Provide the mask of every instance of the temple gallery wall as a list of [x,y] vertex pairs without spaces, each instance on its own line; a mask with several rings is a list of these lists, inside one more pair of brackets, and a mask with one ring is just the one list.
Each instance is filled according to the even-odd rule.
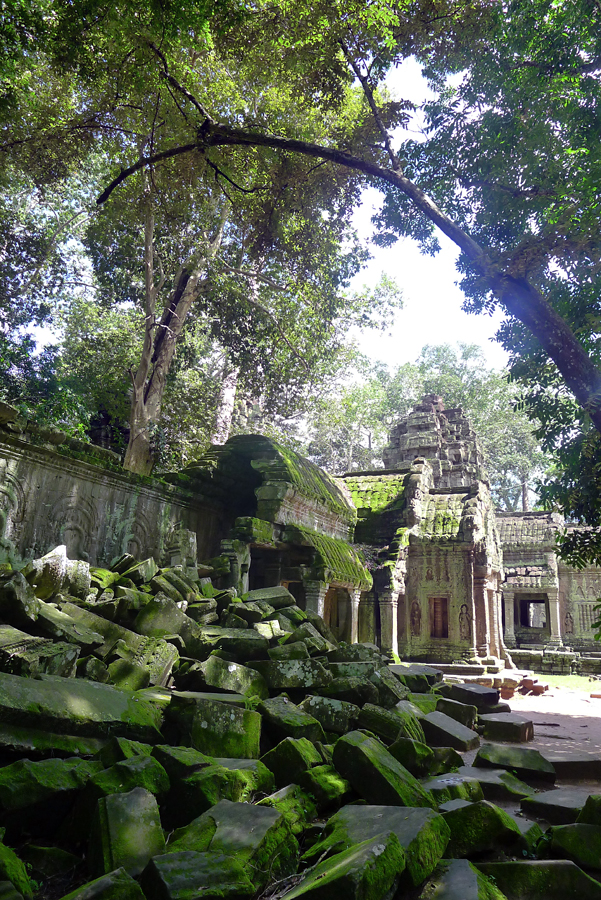
[[494,509],[477,437],[460,409],[445,410],[442,399],[430,394],[393,429],[385,455],[385,468],[333,478],[297,454],[260,435],[240,435],[213,449],[181,472],[151,480],[123,473],[110,453],[68,438],[59,432],[30,427],[6,410],[0,410],[0,545],[3,561],[18,562],[40,556],[58,544],[66,544],[68,557],[102,565],[126,551],[141,559],[151,556],[160,564],[210,559],[224,586],[240,591],[285,584],[301,606],[321,614],[340,640],[374,642],[411,660],[445,662],[479,660],[490,666],[515,665],[544,672],[601,671],[601,653],[593,637],[594,606],[601,593],[601,569],[571,570],[557,559],[554,539],[564,520],[556,513],[499,514]]

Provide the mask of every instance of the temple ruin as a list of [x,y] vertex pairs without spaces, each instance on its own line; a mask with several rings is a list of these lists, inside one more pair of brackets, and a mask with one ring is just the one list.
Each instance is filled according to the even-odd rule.
[[448,663],[471,660],[493,669],[511,665],[543,672],[601,672],[601,654],[594,639],[595,603],[601,595],[601,570],[591,567],[578,572],[562,563],[556,555],[556,535],[565,525],[559,513],[504,513],[495,511],[478,438],[461,409],[445,409],[442,398],[430,394],[393,428],[384,456],[385,468],[333,478],[298,454],[261,435],[239,435],[201,457],[183,471],[154,481],[122,472],[114,455],[56,432],[20,422],[8,407],[0,410],[0,544],[5,561],[26,561],[64,543],[69,557],[103,565],[125,551],[139,558],[151,556],[160,564],[185,556],[212,560],[222,587],[243,592],[280,585],[287,587],[301,607],[321,615],[339,640],[372,641],[410,661]]

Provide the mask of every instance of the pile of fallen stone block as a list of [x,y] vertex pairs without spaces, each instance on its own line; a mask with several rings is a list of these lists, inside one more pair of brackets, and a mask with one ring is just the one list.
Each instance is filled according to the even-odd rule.
[[[302,610],[285,586],[268,587],[241,595],[220,588],[215,566],[159,568],[154,561],[123,556],[106,570],[67,560],[64,547],[18,571],[6,567],[0,577],[0,897],[4,900],[176,900],[313,898],[317,900],[442,900],[601,897],[601,796],[553,789],[557,768],[538,751],[518,745],[532,739],[532,724],[499,702],[499,690],[484,685],[444,683],[441,672],[425,665],[395,664],[373,644],[340,644],[318,614]],[[461,755],[477,753],[469,766]]]

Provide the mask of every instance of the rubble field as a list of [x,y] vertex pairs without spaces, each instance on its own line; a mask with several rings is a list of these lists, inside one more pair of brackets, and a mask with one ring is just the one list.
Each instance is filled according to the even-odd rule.
[[544,900],[601,897],[601,754],[533,748],[533,722],[499,700],[499,686],[444,679],[442,671],[426,665],[394,663],[373,644],[340,644],[317,613],[302,610],[283,585],[238,594],[219,588],[221,558],[196,566],[159,567],[153,559],[138,561],[126,554],[104,569],[67,559],[65,547],[59,547],[20,570],[5,565],[0,572],[0,900],[212,900],[294,900]]

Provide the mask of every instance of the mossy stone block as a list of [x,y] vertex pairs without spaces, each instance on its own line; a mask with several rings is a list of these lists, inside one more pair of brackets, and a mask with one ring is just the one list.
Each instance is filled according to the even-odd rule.
[[209,756],[224,756],[249,759],[258,758],[261,729],[261,717],[259,713],[241,708],[224,700],[203,699],[193,694],[188,695],[180,694],[171,701],[167,717],[173,721],[179,733],[178,742],[182,745],[188,745]]
[[306,644],[302,641],[298,641],[294,643],[285,643],[269,649],[268,654],[269,658],[273,660],[282,660],[309,659],[310,655]]
[[265,729],[275,740],[279,741],[286,737],[301,738],[306,738],[312,742],[320,741],[325,743],[325,736],[323,728],[320,722],[303,708],[298,707],[285,696],[280,696],[268,699],[259,704],[258,711],[262,716]]
[[418,900],[508,900],[504,893],[498,888],[494,880],[489,878],[467,860],[457,859],[441,861],[432,875],[425,883],[418,895]]
[[307,738],[286,738],[260,759],[274,775],[276,786],[283,787],[291,783],[297,783],[302,772],[314,766],[322,764],[323,760],[319,751]]
[[319,812],[327,809],[336,808],[348,800],[353,792],[350,783],[339,774],[332,765],[321,765],[305,770],[299,777],[300,786],[314,799]]
[[71,794],[83,788],[90,779],[99,772],[102,767],[100,762],[71,758],[73,759],[20,760],[0,769],[0,808],[4,811],[12,811],[26,808],[45,801],[58,799],[59,795]]
[[405,737],[399,737],[387,748],[393,757],[417,778],[426,777],[432,770],[435,763],[435,758],[434,751],[424,743]]
[[266,806],[274,808],[284,816],[293,835],[297,835],[302,833],[317,816],[317,809],[314,799],[297,784],[290,784],[285,787],[259,801],[256,806]]
[[30,899],[33,895],[32,886],[24,864],[14,851],[0,841],[0,880],[5,880],[10,881],[23,897]]
[[510,772],[503,769],[488,769],[480,767],[461,766],[458,770],[458,774],[477,779],[482,787],[484,799],[491,800],[504,800],[521,799],[527,797],[534,796],[535,790]]
[[236,692],[246,696],[253,696],[262,699],[268,697],[269,691],[266,682],[258,672],[244,665],[222,659],[212,654],[204,662],[193,664],[186,674],[186,686],[191,690],[214,690],[228,692]]
[[340,738],[335,745],[333,753],[333,762],[339,773],[350,782],[356,792],[370,804],[399,806],[436,808],[434,798],[428,793],[411,773],[394,758],[378,740],[356,730]]
[[474,767],[495,768],[501,768],[509,770],[520,779],[527,782],[532,781],[543,781],[555,783],[556,775],[553,765],[545,759],[539,751],[531,748],[514,747],[509,745],[491,744],[484,744],[479,750],[474,762]]
[[551,790],[538,793],[533,796],[522,799],[519,806],[526,814],[542,818],[554,825],[559,825],[575,823],[578,819],[584,807],[590,792],[582,789],[561,788],[557,790]]
[[214,759],[203,754],[193,748],[187,747],[179,747],[164,744],[153,746],[151,755],[163,766],[171,782],[172,781],[184,778],[201,768],[214,764]]
[[122,866],[133,877],[139,875],[153,856],[165,853],[165,842],[157,802],[153,794],[142,788],[136,788],[129,792],[110,795],[99,800],[93,820],[89,842],[87,862],[91,873],[98,875],[107,874]]
[[377,837],[359,843],[321,863],[311,870],[299,884],[286,894],[286,900],[293,900],[298,897],[306,897],[315,900],[349,900],[349,898],[361,898],[361,900],[384,900],[395,886],[405,866],[405,855],[395,833],[380,833]]
[[472,802],[476,802],[484,799],[483,792],[481,787],[479,781],[472,777],[458,774],[445,774],[429,779],[423,783],[425,788],[430,791],[439,804],[455,799],[462,799]]
[[82,859],[74,854],[55,846],[43,846],[35,844],[26,844],[20,851],[20,856],[34,878],[38,880],[67,874],[82,865]]
[[146,900],[144,893],[138,884],[124,869],[121,868],[81,886],[61,899],[63,900]]
[[129,792],[135,788],[143,788],[152,794],[163,795],[169,790],[170,783],[167,773],[163,767],[155,758],[145,755],[137,755],[121,761],[93,776],[88,784],[87,793],[98,798],[113,794]]
[[98,755],[98,757],[104,767],[108,768],[121,761],[139,756],[149,756],[152,754],[153,746],[148,744],[130,740],[124,738],[114,737],[107,742]]
[[325,852],[329,857],[363,840],[370,839],[383,832],[392,831],[397,837],[405,852],[406,864],[405,877],[401,880],[409,886],[417,886],[430,874],[443,855],[450,836],[450,831],[443,817],[429,809],[406,809],[398,807],[367,805],[347,805],[329,819],[326,825],[323,838],[304,854],[303,860],[308,863],[316,862]]
[[153,742],[159,737],[162,716],[160,708],[131,692],[121,691],[109,685],[78,679],[44,675],[37,680],[0,673],[0,722],[11,723],[61,733],[91,737],[109,736],[113,734]]
[[498,847],[509,848],[520,843],[521,832],[513,819],[503,810],[488,801],[481,800],[443,813],[452,834],[446,851],[447,857],[460,858],[487,851]]
[[601,826],[601,795],[595,794],[591,794],[587,799],[578,817],[577,821],[578,823]]
[[148,864],[141,876],[140,881],[146,900],[192,900],[215,897],[221,900],[244,900],[253,896],[255,889],[243,866],[233,857],[219,853],[187,851],[180,851],[154,857]]
[[359,715],[361,711],[360,707],[351,703],[329,697],[310,695],[299,704],[299,708],[319,721],[324,731],[340,735],[356,728]]
[[174,832],[169,839],[168,852],[194,851],[201,852],[209,851],[235,857],[237,862],[241,863],[257,890],[264,886],[268,880],[279,880],[296,872],[298,861],[298,844],[291,832],[285,817],[274,808],[223,800],[187,826]]
[[565,825],[553,826],[550,830],[550,852],[552,856],[571,860],[584,869],[601,870],[601,826],[574,823]]
[[420,710],[423,715],[436,711],[439,695],[431,692],[425,693],[411,692],[407,700],[413,704],[413,706]]
[[198,770],[187,777],[174,783],[170,791],[161,806],[164,826],[169,829],[187,825],[191,821],[205,812],[221,800],[226,799],[236,802],[247,802],[259,789],[258,785],[263,781],[261,771],[245,768],[232,769],[218,764],[214,764]]
[[601,883],[589,876],[573,862],[568,860],[526,860],[494,863],[479,863],[478,867],[482,873],[490,877],[509,900],[525,897],[540,898],[547,900],[565,900],[572,897],[581,900],[601,900]]
[[431,746],[451,747],[462,752],[472,749],[480,745],[479,735],[459,722],[439,711],[434,711],[426,715],[421,719],[421,723],[427,743]]
[[405,737],[425,743],[425,736],[419,718],[398,708],[385,709],[377,705],[365,704],[361,710],[358,721],[359,727],[374,733],[383,740],[390,743],[394,742],[399,736]]
[[274,660],[253,662],[250,666],[262,675],[271,691],[281,691],[291,689],[301,689],[307,692],[312,691],[326,685],[332,681],[332,675],[319,661],[311,659],[294,659],[289,660]]
[[378,704],[379,696],[377,688],[367,678],[357,677],[335,677],[331,683],[320,689],[320,696],[329,697],[361,707],[366,703]]
[[471,729],[475,726],[478,714],[478,710],[476,706],[465,704],[448,698],[440,697],[436,703],[436,710],[441,712],[461,723],[466,727]]
[[410,694],[409,690],[390,670],[387,666],[378,669],[371,675],[369,679],[377,687],[379,696],[379,705],[388,709],[394,707],[399,701],[407,699]]

